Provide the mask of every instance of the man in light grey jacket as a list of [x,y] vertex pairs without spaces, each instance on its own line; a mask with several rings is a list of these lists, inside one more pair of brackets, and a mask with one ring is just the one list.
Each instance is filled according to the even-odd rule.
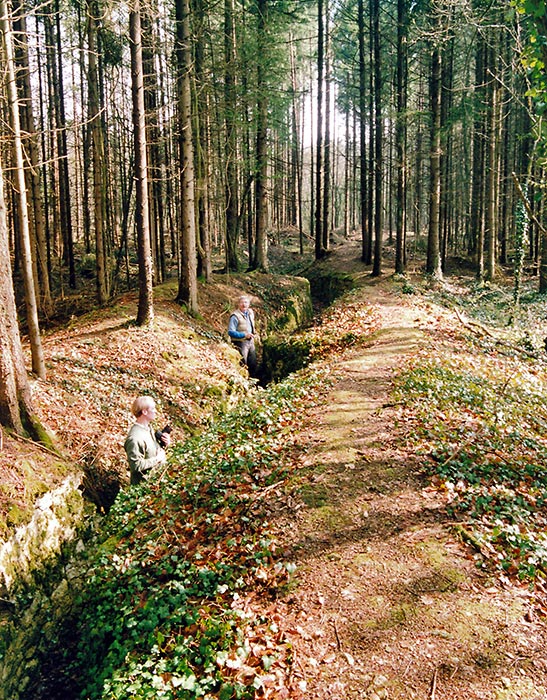
[[132,412],[136,419],[127,436],[124,445],[130,467],[130,484],[137,484],[149,477],[152,469],[158,465],[165,463],[166,455],[164,448],[170,444],[170,435],[166,432],[161,432],[161,439],[162,445],[159,444],[151,425],[156,416],[156,406],[153,398],[149,396],[139,396],[132,404]]
[[228,333],[232,342],[241,354],[244,363],[248,368],[250,376],[256,376],[257,364],[255,344],[255,327],[254,312],[250,305],[250,301],[247,296],[243,295],[238,298],[238,306],[232,313],[229,320],[228,329]]

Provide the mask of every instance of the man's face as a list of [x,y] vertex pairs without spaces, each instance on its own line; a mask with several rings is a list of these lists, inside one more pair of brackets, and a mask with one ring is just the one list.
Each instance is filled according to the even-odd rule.
[[238,306],[240,311],[244,312],[247,311],[250,305],[249,300],[245,298],[240,298]]
[[153,421],[156,415],[156,408],[155,403],[151,403],[143,409],[142,413],[146,416],[148,420]]

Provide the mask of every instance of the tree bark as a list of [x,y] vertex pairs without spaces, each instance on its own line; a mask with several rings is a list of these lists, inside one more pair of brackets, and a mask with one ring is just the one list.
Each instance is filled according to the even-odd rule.
[[[33,272],[27,196],[20,122],[19,106],[15,73],[12,29],[6,0],[0,0],[0,29],[3,35],[7,77],[7,89],[10,117],[10,122],[13,133],[13,147],[15,166],[15,175],[18,193],[18,209],[23,279],[24,283],[28,329],[31,348],[32,362],[32,370],[39,377],[44,379],[46,375],[38,318],[38,310]],[[8,254],[8,264],[10,259]]]
[[137,231],[139,277],[139,298],[137,318],[137,325],[141,326],[151,324],[154,318],[152,258],[150,240],[147,157],[143,67],[140,4],[140,0],[134,0],[129,19],[130,29],[131,75],[135,161],[135,175],[136,201],[135,220]]
[[358,33],[359,55],[359,117],[360,139],[360,199],[362,248],[361,255],[362,262],[369,264],[371,260],[371,241],[369,223],[368,193],[367,186],[368,179],[367,158],[367,116],[366,82],[367,74],[365,55],[365,33],[364,0],[358,0]]
[[[17,315],[13,290],[8,231],[4,193],[3,171],[0,164],[0,305],[2,309],[0,316],[0,424],[22,435],[30,434],[35,437],[34,429],[36,422],[33,413],[30,388],[25,368],[23,353],[17,321]],[[4,22],[6,9],[4,0],[1,1],[0,10]]]
[[98,62],[97,21],[100,15],[96,0],[88,0],[88,46],[89,50],[88,69],[88,98],[93,174],[94,211],[97,297],[100,305],[106,304],[110,296],[106,250],[106,237],[104,226],[106,219],[105,202],[106,184],[104,175],[105,159],[104,137],[102,127],[100,110],[98,72],[97,64]]
[[430,181],[429,224],[426,272],[438,280],[442,279],[442,273],[440,249],[440,226],[441,172],[440,164],[441,158],[441,53],[438,46],[434,46],[431,57],[430,90],[431,125],[430,136]]
[[323,251],[328,251],[330,247],[330,236],[331,232],[330,221],[331,201],[330,203],[331,191],[331,88],[330,63],[330,35],[329,12],[329,0],[324,0],[325,5],[324,36],[325,89],[324,112],[324,121],[325,125],[324,132],[323,159],[322,225],[322,245]]
[[372,0],[371,4],[372,14],[371,20],[372,28],[374,68],[373,74],[374,94],[374,143],[375,147],[374,162],[374,247],[374,255],[372,275],[379,276],[382,271],[382,262],[383,210],[383,146],[382,101],[382,83],[380,41],[380,5],[379,0]]
[[194,130],[197,147],[195,155],[196,171],[196,205],[198,231],[197,238],[199,242],[198,253],[198,264],[197,275],[210,282],[212,276],[212,261],[211,240],[208,217],[208,163],[207,156],[208,150],[207,111],[208,97],[205,91],[206,80],[205,63],[205,48],[206,12],[204,0],[193,0],[195,43],[194,53],[195,57],[194,79],[195,101],[198,107],[194,116]]
[[195,316],[198,312],[196,241],[194,180],[194,160],[192,136],[191,95],[191,83],[190,72],[192,66],[190,20],[190,7],[189,0],[176,0],[177,45],[176,49],[178,73],[177,95],[178,99],[179,115],[180,178],[181,188],[181,270],[177,300],[186,306],[188,313]]
[[14,11],[13,25],[15,33],[20,37],[15,49],[15,56],[18,67],[19,80],[23,101],[20,106],[21,124],[22,130],[27,136],[26,142],[30,166],[25,173],[30,194],[30,206],[29,210],[31,230],[31,239],[35,253],[33,257],[33,265],[39,305],[46,317],[52,317],[54,306],[51,292],[46,231],[46,223],[41,178],[39,146],[33,109],[28,50],[26,19],[23,8],[19,0],[13,3]]
[[322,244],[323,229],[322,224],[323,207],[322,202],[323,193],[322,189],[323,161],[323,91],[324,69],[324,17],[323,0],[318,0],[318,9],[317,13],[318,23],[317,64],[317,84],[318,88],[317,97],[317,123],[316,146],[316,155],[315,210],[315,255],[316,259],[320,259],[326,254]]
[[71,199],[69,165],[69,155],[68,151],[63,72],[63,54],[61,42],[61,27],[60,23],[61,13],[59,0],[55,0],[56,22],[57,57],[56,65],[57,69],[56,84],[54,88],[55,104],[55,116],[58,147],[57,148],[59,160],[59,197],[61,232],[62,232],[64,260],[69,269],[69,285],[71,289],[76,289],[76,277],[71,206]]
[[408,0],[397,0],[397,59],[396,82],[397,115],[396,130],[397,178],[396,227],[396,242],[395,271],[399,274],[404,274],[406,262],[406,176],[407,168],[406,161],[407,85],[408,63]]
[[234,0],[225,0],[224,7],[224,55],[225,63],[224,97],[225,141],[225,206],[226,214],[225,218],[226,232],[226,267],[228,271],[237,271],[239,267],[237,251],[238,223],[238,203],[237,152],[237,140],[236,121],[237,117],[236,90],[236,60],[234,14]]
[[[258,57],[257,66],[257,89],[258,93],[257,110],[256,159],[255,198],[256,215],[254,268],[266,272],[268,271],[267,202],[268,144],[267,140],[268,130],[268,103],[265,76],[264,56]],[[267,36],[268,10],[268,0],[258,0],[257,35],[257,45],[262,47],[262,51],[266,50],[268,40]]]

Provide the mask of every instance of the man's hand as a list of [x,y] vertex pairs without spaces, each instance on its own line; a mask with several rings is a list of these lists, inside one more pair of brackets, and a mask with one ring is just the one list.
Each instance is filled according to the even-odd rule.
[[171,443],[171,437],[169,433],[163,432],[161,434],[161,441],[165,447],[169,447]]

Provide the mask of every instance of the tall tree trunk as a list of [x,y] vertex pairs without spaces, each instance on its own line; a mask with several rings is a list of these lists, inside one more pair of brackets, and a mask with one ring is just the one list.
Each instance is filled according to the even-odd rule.
[[179,130],[181,201],[181,270],[177,301],[185,305],[189,314],[198,315],[197,269],[194,182],[194,160],[192,136],[191,93],[191,69],[192,65],[190,19],[190,0],[176,0],[176,21],[177,29],[176,36],[177,42],[176,49],[178,76],[177,93],[179,112]]
[[135,0],[129,16],[131,64],[131,86],[132,90],[135,167],[136,204],[135,217],[137,232],[139,275],[139,298],[137,318],[137,324],[141,326],[152,323],[154,318],[152,260],[150,238],[148,191],[147,153],[142,46],[141,31],[140,0]]
[[204,277],[207,282],[212,278],[212,261],[211,240],[208,222],[208,193],[207,160],[208,144],[207,121],[207,104],[208,96],[204,87],[206,83],[205,62],[206,7],[203,0],[193,0],[194,28],[195,35],[194,44],[195,65],[194,74],[194,80],[195,100],[197,107],[194,117],[195,122],[194,129],[198,146],[195,153],[196,173],[196,206],[198,231],[197,238],[199,242],[198,253],[198,276]]
[[27,149],[30,167],[26,169],[26,177],[30,194],[30,210],[31,238],[35,252],[34,261],[36,269],[35,273],[38,290],[39,306],[47,317],[51,316],[53,312],[53,301],[50,284],[50,272],[48,264],[48,256],[44,204],[42,192],[39,147],[34,117],[30,76],[26,20],[24,9],[20,2],[16,0],[13,4],[15,14],[13,26],[15,34],[20,37],[16,47],[15,57],[17,61],[20,87],[23,100],[20,109],[22,131],[27,135]]
[[[343,229],[345,238],[349,238],[350,223],[350,175],[351,153],[352,139],[350,131],[350,105],[348,101],[345,107],[345,141],[344,164],[343,202]],[[346,87],[349,88],[350,82],[349,72],[346,76]]]
[[324,251],[328,251],[330,247],[330,238],[331,230],[330,226],[331,169],[331,89],[330,62],[330,45],[329,0],[324,0],[325,5],[324,36],[325,90],[325,114],[324,118],[325,126],[324,133],[323,166],[322,237],[322,247]]
[[96,251],[96,271],[97,297],[100,305],[105,305],[109,297],[109,288],[106,249],[106,234],[105,230],[106,214],[105,208],[106,188],[106,181],[104,176],[105,158],[105,151],[99,97],[98,55],[97,24],[100,13],[96,0],[88,0],[88,46],[89,50],[88,67],[88,90],[89,120],[91,135],[91,143],[93,174],[94,218]]
[[[17,314],[14,295],[10,259],[9,238],[4,191],[3,171],[0,164],[0,305],[2,309],[0,316],[0,425],[13,430],[19,435],[34,434],[35,422],[31,400],[31,392],[25,368],[23,353],[17,319]],[[6,2],[2,0],[0,6],[2,32],[5,32],[6,10]]]
[[[91,250],[91,220],[89,188],[84,185],[82,195],[82,220],[84,244],[86,254],[90,254]],[[84,183],[88,182],[91,168],[90,145],[90,126],[84,118],[81,128],[82,158],[82,179]],[[82,8],[78,3],[78,28],[79,54],[80,64],[82,68],[80,72],[80,91],[83,96],[85,92],[86,71],[83,69],[86,65],[85,30],[85,24],[82,20],[81,14]]]
[[427,251],[426,272],[438,280],[442,279],[442,273],[440,249],[440,205],[441,171],[440,167],[441,149],[441,53],[439,47],[434,45],[431,58],[430,89],[431,124],[430,137],[430,188],[428,244]]
[[476,102],[478,106],[473,128],[472,184],[471,189],[469,252],[475,252],[477,257],[476,270],[476,277],[481,282],[484,277],[484,218],[483,214],[484,188],[484,179],[485,146],[484,125],[485,60],[486,46],[479,32],[477,40],[477,46],[475,56],[475,82]]
[[158,283],[165,280],[167,273],[166,266],[165,243],[164,184],[162,175],[163,165],[161,129],[159,121],[158,88],[158,79],[156,67],[156,53],[157,39],[153,17],[157,10],[156,4],[141,4],[140,12],[144,90],[144,98],[146,126],[148,186],[149,233],[153,262],[153,275]]
[[59,195],[61,231],[64,249],[64,259],[69,269],[69,285],[71,289],[76,289],[76,278],[72,222],[69,165],[66,118],[65,113],[64,81],[63,76],[63,54],[61,42],[61,28],[60,23],[61,13],[59,0],[55,0],[56,23],[57,73],[57,82],[54,91],[56,128],[58,145],[59,167]]
[[395,271],[399,274],[404,274],[406,261],[405,255],[406,247],[406,182],[407,166],[406,162],[407,100],[408,52],[407,38],[408,34],[408,0],[397,0],[397,59],[396,82],[397,115],[396,130],[397,175],[396,220],[396,242]]
[[451,197],[453,193],[450,184],[452,165],[451,158],[453,146],[453,140],[449,122],[449,117],[453,102],[454,62],[454,38],[451,31],[450,35],[444,43],[442,50],[441,64],[442,68],[441,79],[441,159],[440,163],[441,171],[440,233],[441,239],[441,265],[444,270],[447,253],[451,239]]
[[42,120],[45,146],[43,156],[44,164],[49,163],[49,170],[48,177],[43,178],[46,184],[45,191],[48,198],[51,223],[50,228],[51,235],[50,246],[55,257],[59,256],[59,281],[62,288],[64,288],[64,271],[62,257],[64,253],[62,242],[58,241],[61,229],[59,203],[59,169],[58,141],[55,137],[55,130],[47,127],[55,122],[55,92],[57,80],[56,54],[55,47],[56,43],[53,22],[51,3],[44,6],[43,18],[46,47],[47,98],[47,113]]
[[13,134],[13,147],[15,166],[15,177],[18,194],[17,200],[18,208],[22,269],[24,285],[28,328],[32,359],[32,370],[39,377],[44,379],[46,375],[45,366],[38,319],[38,311],[33,273],[27,194],[25,175],[18,100],[14,61],[13,38],[10,17],[6,0],[0,0],[0,29],[3,35],[5,58],[5,68],[7,75],[7,90],[10,118],[10,123]]
[[380,42],[380,0],[372,0],[371,4],[372,12],[371,22],[372,28],[374,67],[374,140],[375,149],[374,160],[374,231],[375,235],[374,244],[374,256],[372,276],[380,276],[382,269],[383,203],[383,135],[382,112],[382,84]]
[[323,211],[322,200],[322,183],[323,145],[323,91],[324,69],[324,17],[323,0],[318,0],[318,11],[317,15],[318,21],[317,67],[317,83],[318,89],[317,100],[316,157],[315,210],[315,255],[316,259],[322,258],[325,253],[322,243],[323,228],[322,227],[322,215]]
[[494,29],[495,35],[490,37],[491,43],[487,52],[489,80],[487,91],[489,95],[488,104],[488,125],[486,199],[486,213],[485,234],[486,240],[485,277],[488,282],[494,281],[496,272],[497,226],[497,219],[496,204],[498,164],[497,154],[498,130],[499,88],[497,73],[497,61],[499,45],[499,31]]
[[238,223],[238,195],[237,158],[237,113],[236,90],[236,56],[234,18],[234,0],[225,0],[224,7],[224,44],[225,58],[224,95],[224,113],[226,134],[225,149],[225,182],[226,212],[225,216],[226,234],[226,264],[227,270],[237,271],[239,267],[237,251]]
[[[267,89],[265,77],[266,69],[264,56],[259,56],[257,63],[257,89],[258,93],[257,110],[256,157],[255,199],[256,215],[254,268],[263,271],[268,272],[267,202],[268,145],[267,140],[268,108]],[[267,51],[268,41],[267,33],[268,19],[268,0],[258,0],[257,35],[257,45],[261,47],[263,52]]]
[[292,159],[294,166],[294,173],[295,179],[294,183],[296,206],[296,218],[292,223],[297,225],[299,233],[299,249],[301,256],[304,250],[303,212],[302,183],[302,170],[301,147],[300,126],[301,122],[297,99],[297,92],[298,88],[296,70],[296,63],[294,43],[291,34],[290,50],[291,72],[291,88],[292,98],[291,102],[292,114]]
[[367,186],[368,180],[367,157],[367,93],[366,89],[367,79],[367,70],[365,56],[365,27],[364,0],[358,0],[358,32],[359,54],[359,117],[360,139],[360,201],[362,245],[361,258],[365,264],[370,264],[371,258],[371,238],[369,224],[368,190]]

